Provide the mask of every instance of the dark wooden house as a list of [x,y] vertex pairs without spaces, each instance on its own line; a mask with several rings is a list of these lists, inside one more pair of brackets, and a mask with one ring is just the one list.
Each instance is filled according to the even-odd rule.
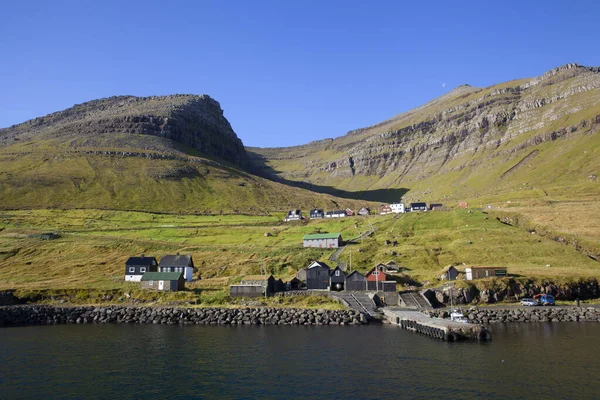
[[325,216],[324,211],[321,209],[314,209],[310,211],[310,219],[317,219],[324,218]]
[[439,203],[431,203],[429,206],[430,211],[440,211],[444,209],[444,208],[443,204]]
[[350,291],[363,291],[367,290],[367,283],[366,279],[364,275],[357,271],[354,271],[346,276],[345,286],[345,290]]
[[131,257],[126,261],[125,270],[125,281],[133,281],[140,282],[143,275],[147,272],[157,272],[158,264],[155,257],[146,257],[143,253],[141,257]]
[[440,277],[440,279],[445,280],[456,280],[458,276],[459,272],[454,266],[449,266],[443,270],[443,272]]
[[141,279],[141,288],[160,291],[177,291],[185,289],[185,282],[182,272],[146,272]]
[[193,260],[191,255],[181,255],[178,253],[175,255],[166,255],[162,257],[159,262],[158,270],[161,272],[182,272],[186,281],[191,283],[194,269],[194,265]]
[[337,266],[337,267],[333,269],[330,273],[330,290],[340,291],[344,290],[345,286],[345,282],[346,276],[344,272],[341,268],[342,267]]
[[328,289],[329,285],[329,280],[330,268],[327,264],[322,262],[314,261],[307,269],[307,279],[306,281],[307,289],[322,290]]

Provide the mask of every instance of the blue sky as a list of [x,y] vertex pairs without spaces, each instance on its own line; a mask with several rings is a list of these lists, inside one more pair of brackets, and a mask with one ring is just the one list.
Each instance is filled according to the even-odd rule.
[[600,66],[598,17],[600,2],[508,1],[503,2],[313,1],[65,1],[45,2],[6,0],[0,6],[0,128],[97,98],[125,94],[145,96],[178,93],[208,94],[219,101],[234,129],[247,146],[288,146],[345,134],[349,130],[371,125],[427,102],[461,84],[486,86],[508,80],[539,75],[554,67],[570,62]]

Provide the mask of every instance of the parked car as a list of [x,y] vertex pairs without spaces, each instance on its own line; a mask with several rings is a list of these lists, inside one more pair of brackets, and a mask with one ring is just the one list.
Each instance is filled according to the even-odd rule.
[[541,304],[538,301],[531,298],[524,298],[520,300],[521,305],[526,306],[537,306]]
[[539,294],[534,296],[534,299],[537,300],[540,304],[545,306],[548,305],[555,305],[555,300],[553,296],[548,294]]

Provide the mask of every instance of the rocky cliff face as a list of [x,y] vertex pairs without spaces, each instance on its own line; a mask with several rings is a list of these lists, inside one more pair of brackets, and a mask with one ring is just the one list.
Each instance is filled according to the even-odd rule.
[[[127,148],[127,143],[111,141],[111,134],[123,134],[148,135],[166,138],[193,148],[205,155],[218,157],[243,167],[248,167],[248,159],[242,143],[225,117],[219,103],[207,95],[173,95],[147,97],[119,96],[96,100],[77,105],[71,108],[4,129],[0,129],[0,145],[8,145],[20,141],[43,139],[86,139],[71,141],[74,147],[82,147]],[[152,143],[143,144],[152,150]]]
[[[342,137],[291,148],[269,149],[250,149],[254,159],[265,164],[264,173],[274,173],[286,179],[301,180],[355,190],[395,187],[411,187],[414,182],[484,166],[489,169],[532,151],[533,147],[549,141],[595,133],[600,125],[600,68],[583,67],[576,64],[567,64],[535,78],[509,82],[486,88],[477,88],[464,85],[429,103],[376,125],[353,131]],[[360,176],[374,178],[368,180],[352,179]]]

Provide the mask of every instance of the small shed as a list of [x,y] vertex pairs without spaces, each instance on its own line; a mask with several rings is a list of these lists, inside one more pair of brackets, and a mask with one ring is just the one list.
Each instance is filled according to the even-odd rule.
[[251,275],[243,277],[240,283],[241,286],[261,286],[265,290],[268,295],[275,293],[275,285],[276,279],[271,275],[267,276],[263,275]]
[[146,272],[141,279],[141,289],[147,289],[161,291],[177,291],[185,289],[185,281],[182,272]]
[[276,293],[281,292],[285,290],[285,286],[283,281],[281,280],[283,279],[276,279],[274,283],[274,292]]
[[440,277],[440,279],[445,280],[456,280],[458,276],[459,272],[454,266],[449,266],[443,270],[443,272]]
[[364,275],[357,271],[354,271],[346,276],[346,280],[345,289],[348,291],[367,291],[367,283],[366,279]]
[[357,213],[360,216],[366,216],[370,215],[370,209],[365,207],[361,207]]
[[131,281],[140,282],[143,275],[148,272],[157,272],[158,265],[157,261],[155,257],[146,257],[143,253],[140,257],[131,257],[126,261],[125,270],[125,281]]
[[303,286],[303,284],[301,280],[296,277],[292,278],[287,284],[288,288],[288,290],[298,290],[302,288]]
[[491,277],[507,277],[507,267],[489,267],[481,266],[479,267],[469,267],[465,268],[465,275],[467,280],[471,280],[484,278]]
[[310,219],[317,219],[324,218],[324,211],[321,209],[312,209],[310,212]]
[[415,203],[411,203],[410,207],[411,211],[411,212],[426,211],[427,211],[428,207],[427,208],[427,203],[423,202],[417,202]]
[[432,211],[440,211],[444,209],[444,208],[443,204],[439,203],[432,203],[429,205],[429,209]]
[[346,216],[352,216],[354,215],[354,211],[348,208],[345,211]]
[[330,290],[340,291],[344,290],[345,282],[346,275],[345,274],[341,267],[337,266],[337,267],[333,269],[330,273]]
[[319,248],[339,248],[342,244],[342,238],[341,233],[320,233],[318,234],[311,234],[303,236],[303,247],[308,248],[308,247]]
[[464,209],[468,208],[468,203],[466,202],[459,202],[458,205],[459,208],[466,208]]
[[379,208],[380,215],[383,215],[390,214],[393,212],[390,205],[388,204],[381,204]]
[[320,290],[324,290],[328,289],[329,285],[329,281],[330,267],[326,263],[315,261],[307,268],[307,279],[306,281],[307,289]]

